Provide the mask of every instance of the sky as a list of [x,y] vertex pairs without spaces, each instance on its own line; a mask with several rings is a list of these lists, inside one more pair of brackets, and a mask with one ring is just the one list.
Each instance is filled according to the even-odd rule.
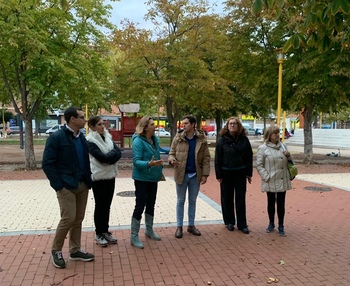
[[[147,22],[143,19],[148,9],[146,3],[145,5],[146,0],[121,0],[118,2],[114,2],[107,0],[104,3],[112,5],[113,9],[112,11],[112,15],[110,19],[111,22],[121,28],[120,22],[126,18],[132,22],[137,23],[139,28],[148,29],[152,29],[152,23],[149,21]],[[217,5],[215,12],[221,14],[222,6],[221,2],[225,0],[207,0],[211,5],[216,3]]]

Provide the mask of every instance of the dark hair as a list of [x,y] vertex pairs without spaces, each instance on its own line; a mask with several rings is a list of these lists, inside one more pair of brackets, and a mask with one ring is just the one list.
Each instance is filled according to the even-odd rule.
[[88,123],[88,125],[90,128],[96,126],[96,124],[103,118],[100,116],[91,116],[93,117],[89,118]]
[[194,116],[190,115],[185,115],[182,119],[182,120],[187,119],[189,120],[190,124],[195,124],[196,126],[196,118]]
[[78,115],[77,110],[81,111],[83,110],[79,107],[70,107],[66,109],[64,113],[64,117],[67,124],[69,123],[70,119],[72,116],[76,118],[78,117]]

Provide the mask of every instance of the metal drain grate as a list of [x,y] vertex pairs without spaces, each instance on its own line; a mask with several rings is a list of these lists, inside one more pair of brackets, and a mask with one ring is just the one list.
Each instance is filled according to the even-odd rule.
[[305,190],[313,191],[326,192],[332,191],[332,189],[328,187],[320,187],[310,186],[308,187],[304,187]]
[[116,194],[117,196],[126,197],[135,197],[135,191],[123,191],[125,192],[120,192]]

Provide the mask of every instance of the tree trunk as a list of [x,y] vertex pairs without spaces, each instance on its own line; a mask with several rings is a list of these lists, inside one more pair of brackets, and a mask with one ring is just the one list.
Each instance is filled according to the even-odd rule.
[[39,135],[40,123],[40,119],[36,118],[35,121],[35,132],[34,136],[36,139]]
[[221,131],[222,127],[222,117],[220,113],[221,112],[216,112],[215,118],[216,128],[216,143],[218,142],[219,136],[219,132]]
[[312,127],[312,120],[313,106],[311,105],[309,106],[304,107],[303,113],[304,119],[304,163],[311,164],[313,163],[313,148]]
[[25,124],[25,140],[24,144],[25,152],[25,168],[28,170],[33,170],[37,169],[37,168],[34,151],[33,139],[32,124],[32,120],[24,120]]
[[196,128],[197,130],[201,130],[202,128],[202,115],[196,115]]

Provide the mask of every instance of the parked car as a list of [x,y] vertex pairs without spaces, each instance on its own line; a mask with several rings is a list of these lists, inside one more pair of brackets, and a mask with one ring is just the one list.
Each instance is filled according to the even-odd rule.
[[247,134],[249,136],[254,136],[255,134],[255,129],[253,128],[246,128]]
[[49,135],[51,135],[55,132],[61,129],[62,125],[63,127],[64,125],[57,124],[47,130],[45,133]]
[[[20,127],[18,126],[11,126],[7,128],[7,135],[14,135],[18,134],[16,135],[20,134]],[[23,128],[23,133],[24,135],[25,131]]]
[[[48,129],[49,131],[49,127],[39,127],[38,132],[38,134],[45,134]],[[33,131],[34,135],[36,132],[36,131],[34,128]]]
[[166,131],[165,129],[161,127],[162,128],[157,129],[159,128],[155,128],[155,135],[161,137],[170,137],[170,132]]
[[[55,132],[61,129],[64,125],[65,124],[61,125],[58,125],[58,124],[54,126],[49,129],[45,132],[46,134],[51,135]],[[85,135],[86,135],[86,129],[84,128],[83,127],[80,131]]]
[[[253,136],[255,135],[255,131],[256,129],[252,128],[245,128],[247,132],[248,137],[249,136]],[[217,132],[215,131],[209,131],[207,135],[207,139],[214,138],[217,136]],[[263,133],[261,129],[257,129],[259,130],[258,133],[258,135],[262,135]]]

